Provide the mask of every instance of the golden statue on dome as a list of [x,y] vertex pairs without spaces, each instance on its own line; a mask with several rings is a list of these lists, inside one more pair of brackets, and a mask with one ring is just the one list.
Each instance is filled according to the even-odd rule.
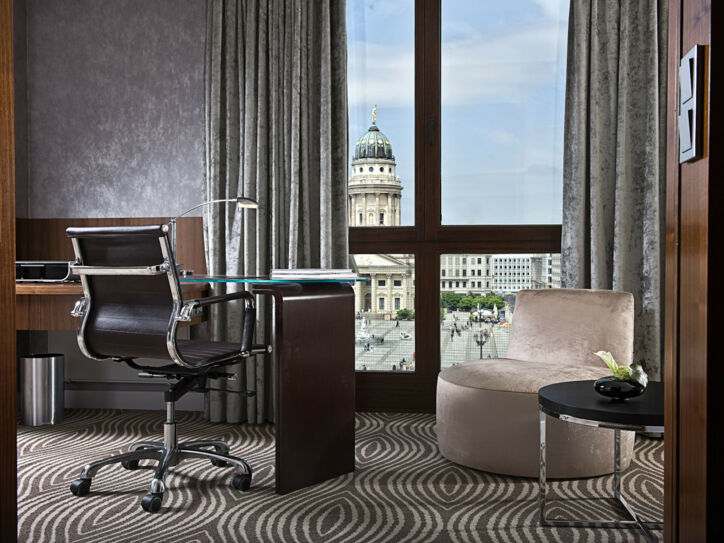
[[372,123],[375,124],[376,124],[376,111],[377,105],[376,103],[372,110]]

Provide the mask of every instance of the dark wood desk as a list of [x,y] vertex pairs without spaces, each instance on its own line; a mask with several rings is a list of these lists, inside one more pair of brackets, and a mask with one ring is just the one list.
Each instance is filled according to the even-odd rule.
[[[355,385],[354,348],[354,293],[349,283],[259,283],[251,282],[253,293],[272,295],[275,308],[274,344],[276,443],[276,492],[285,493],[354,471]],[[18,219],[17,260],[74,260],[74,252],[64,230],[69,226],[141,225],[168,222],[167,218],[144,218],[76,219]],[[83,294],[79,284],[16,284],[16,330],[77,330],[78,321],[69,315],[74,303]],[[178,245],[180,262],[200,275],[206,274],[201,216],[179,218]],[[196,282],[181,277],[181,285],[184,299],[203,297],[208,284],[201,278]]]
[[355,471],[355,373],[354,350],[354,291],[349,283],[251,283],[252,293],[273,295],[275,305],[274,320],[276,450],[275,448],[276,492],[282,494]]
[[[354,291],[349,283],[327,283],[251,283],[252,293],[272,295],[275,306],[274,340],[276,443],[276,492],[281,495],[355,470],[354,444],[355,428]],[[16,288],[16,330],[77,330],[78,321],[69,315],[74,303],[83,293],[79,284],[17,283]],[[207,295],[208,283],[182,281],[181,286],[184,300]]]
[[[16,260],[34,261],[73,261],[75,257],[71,242],[65,233],[69,226],[132,226],[168,223],[168,218],[91,218],[17,219]],[[62,283],[16,283],[16,330],[77,330],[78,321],[69,315],[76,301],[83,294],[80,284]],[[202,217],[182,217],[178,222],[178,260],[187,268],[202,274],[206,271],[204,251]],[[202,297],[208,290],[208,285],[197,283],[182,285],[183,299]]]
[[[83,294],[81,285],[73,283],[16,283],[16,330],[63,330],[74,331],[78,329],[78,319],[71,317],[70,313],[75,303]],[[188,299],[202,297],[208,293],[208,285],[204,283],[190,283],[181,285],[183,298]],[[199,323],[204,319],[200,317],[189,323],[183,323],[189,325]]]

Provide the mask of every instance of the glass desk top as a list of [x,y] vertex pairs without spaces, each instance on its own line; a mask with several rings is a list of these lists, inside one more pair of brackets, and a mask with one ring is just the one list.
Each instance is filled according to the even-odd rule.
[[353,278],[307,278],[303,279],[289,278],[280,279],[278,278],[273,279],[269,276],[230,276],[208,275],[192,275],[179,276],[179,281],[189,283],[199,282],[212,283],[335,283],[364,282],[369,280],[361,277]]

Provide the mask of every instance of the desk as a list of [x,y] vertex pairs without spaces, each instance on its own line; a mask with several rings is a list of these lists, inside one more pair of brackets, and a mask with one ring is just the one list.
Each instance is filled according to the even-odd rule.
[[[76,331],[78,327],[78,319],[71,317],[70,313],[78,299],[84,295],[80,283],[31,283],[16,283],[16,330],[61,330]],[[208,291],[208,285],[198,282],[194,284],[182,284],[182,296],[186,299],[196,298],[205,296]],[[203,320],[199,318],[187,324],[195,324]]]
[[[279,282],[257,278],[227,278],[192,276],[180,278],[184,300],[206,295],[209,282],[233,282],[250,284],[253,293],[271,295],[274,300],[274,338],[276,443],[276,492],[282,494],[354,471],[355,383],[354,350],[354,292],[349,284],[336,281]],[[81,285],[69,283],[16,283],[16,330],[77,330],[78,321],[69,315],[74,303],[82,294]]]
[[334,281],[315,281],[283,282],[250,278],[181,277],[181,284],[196,281],[216,281],[248,283],[253,293],[271,295],[274,300],[274,347],[275,389],[274,394],[276,426],[275,454],[276,492],[282,494],[354,471],[355,467],[354,435],[355,429],[354,302],[354,292],[349,283]]

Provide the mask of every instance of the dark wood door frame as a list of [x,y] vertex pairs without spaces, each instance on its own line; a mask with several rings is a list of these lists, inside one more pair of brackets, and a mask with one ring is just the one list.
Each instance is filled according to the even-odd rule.
[[0,5],[0,307],[3,313],[0,323],[0,520],[0,541],[14,541],[16,537],[16,518],[17,512],[16,497],[17,479],[16,462],[16,343],[15,322],[15,276],[14,272],[15,250],[14,111],[13,42],[13,0],[1,0]]

